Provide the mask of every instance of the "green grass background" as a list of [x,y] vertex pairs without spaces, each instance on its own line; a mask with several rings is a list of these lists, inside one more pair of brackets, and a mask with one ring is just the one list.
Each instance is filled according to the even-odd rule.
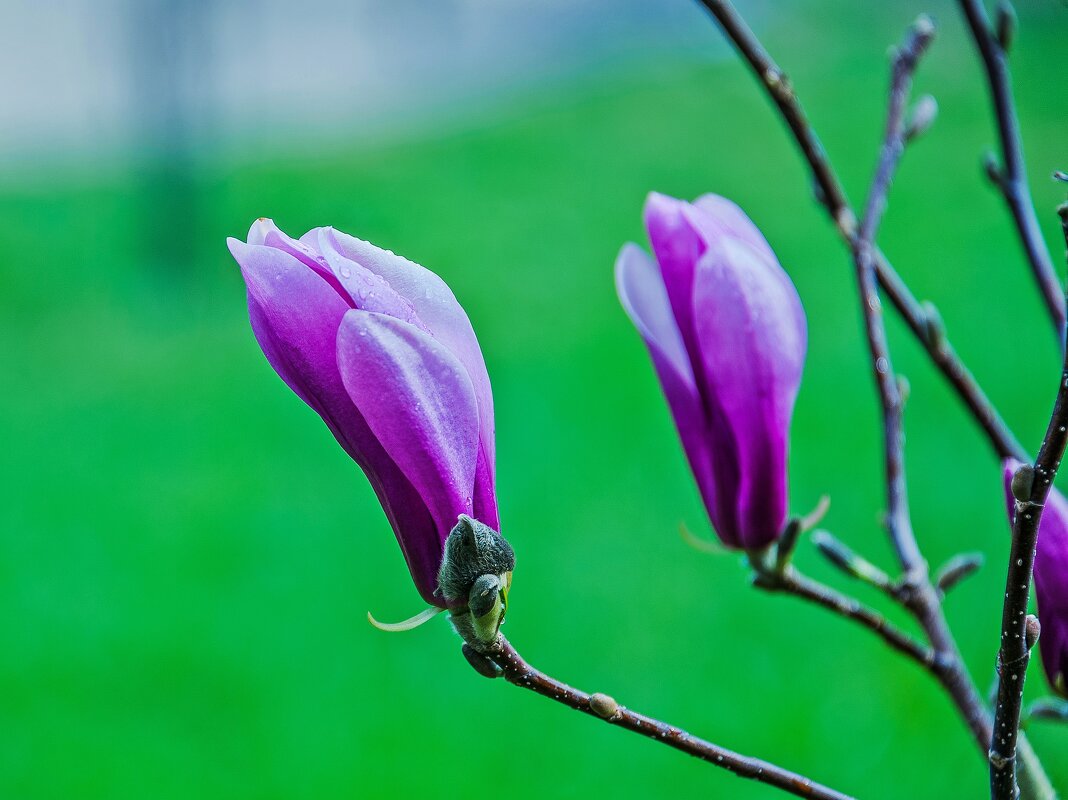
[[[320,422],[271,372],[248,330],[243,285],[223,243],[265,214],[293,233],[327,223],[405,254],[442,274],[467,308],[479,334],[496,394],[501,524],[519,554],[506,632],[530,661],[564,680],[867,798],[983,796],[985,768],[951,706],[929,677],[859,629],[797,601],[752,590],[737,557],[700,555],[679,540],[679,521],[707,536],[707,524],[642,345],[616,302],[610,270],[621,243],[644,240],[639,211],[649,189],[687,198],[711,190],[736,199],[763,229],[798,286],[808,313],[811,345],[793,432],[792,509],[805,513],[824,492],[834,501],[826,526],[887,569],[893,564],[882,528],[878,421],[847,256],[812,197],[793,146],[742,65],[639,50],[635,61],[515,94],[454,123],[281,159],[265,149],[201,161],[192,176],[196,208],[160,221],[133,166],[47,174],[0,187],[0,375],[0,796],[15,798],[232,798],[696,796],[763,799],[776,793],[470,671],[444,618],[408,635],[384,635],[367,626],[365,612],[400,619],[420,609],[401,557],[369,487]],[[938,301],[953,340],[1027,447],[1038,446],[1058,377],[1056,349],[1002,204],[980,175],[979,153],[994,141],[976,60],[950,1],[919,6],[811,2],[767,23],[765,41],[790,73],[854,200],[864,194],[882,128],[887,49],[919,10],[932,9],[943,28],[918,81],[942,106],[936,127],[906,155],[881,241],[918,296]],[[1007,539],[997,460],[892,313],[894,359],[913,387],[906,415],[911,498],[917,534],[933,565],[964,549],[987,553],[987,567],[950,596],[946,606],[968,664],[984,692],[991,680]],[[1056,2],[1025,2],[1013,65],[1036,203],[1058,265],[1063,251],[1052,208],[1064,195],[1047,174],[1068,164],[1068,83],[1061,79],[1068,10]],[[1036,723],[1029,734],[1053,777],[1068,792],[1068,728]],[[844,583],[801,546],[801,566],[838,584]],[[145,239],[168,253],[170,266],[145,263]],[[1047,691],[1036,668],[1028,692]]]

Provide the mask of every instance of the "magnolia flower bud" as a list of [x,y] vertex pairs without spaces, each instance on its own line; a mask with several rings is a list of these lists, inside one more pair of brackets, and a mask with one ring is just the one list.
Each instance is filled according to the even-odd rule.
[[343,448],[365,472],[393,528],[418,591],[429,604],[445,609],[437,582],[445,542],[459,515],[469,515],[496,529],[499,525],[494,488],[494,431],[492,397],[484,361],[471,324],[447,285],[431,272],[388,251],[329,228],[316,228],[294,241],[267,219],[254,222],[246,242],[227,240],[246,283],[252,329],[269,363],[290,388],[320,415]]
[[616,264],[617,287],[623,305],[646,343],[675,421],[686,454],[718,538],[728,546],[748,550],[761,550],[781,536],[787,516],[787,462],[789,425],[800,383],[807,342],[806,320],[798,294],[761,233],[735,203],[715,195],[705,195],[691,204],[654,193],[648,197],[644,214],[655,260],[631,243],[623,247]]
[[500,625],[504,622],[515,557],[512,548],[500,534],[484,524],[462,514],[446,541],[438,579],[439,592],[450,611],[453,623],[461,637],[476,649],[495,642]]

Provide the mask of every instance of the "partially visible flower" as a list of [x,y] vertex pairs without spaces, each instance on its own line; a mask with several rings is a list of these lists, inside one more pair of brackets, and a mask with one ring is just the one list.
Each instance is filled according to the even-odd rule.
[[654,193],[648,197],[643,214],[656,261],[634,244],[625,245],[616,262],[616,283],[621,302],[646,343],[670,407],[689,462],[715,531],[726,545],[751,551],[766,547],[782,534],[788,509],[787,478],[788,433],[803,368],[807,342],[806,320],[797,292],[760,231],[734,203],[716,195],[705,195],[690,203]]
[[323,419],[338,441],[366,473],[394,530],[416,586],[425,601],[443,609],[453,600],[437,593],[444,544],[459,515],[467,515],[495,529],[500,527],[494,488],[495,453],[492,396],[484,360],[468,318],[445,283],[434,273],[392,253],[328,227],[314,229],[295,241],[265,218],[253,223],[246,242],[227,240],[246,282],[251,326],[267,360],[288,386]]
[[[1068,500],[1054,488],[1046,499],[1040,520],[1033,572],[1038,615],[1041,626],[1039,645],[1044,670],[1051,685],[1060,694],[1068,698]],[[1014,516],[1015,502],[1010,488],[1013,475],[1023,463],[1010,459],[1003,463],[1003,475],[1010,525]]]

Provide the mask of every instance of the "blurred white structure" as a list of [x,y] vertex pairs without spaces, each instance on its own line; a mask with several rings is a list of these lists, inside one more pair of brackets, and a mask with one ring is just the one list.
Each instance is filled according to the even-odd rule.
[[726,52],[713,26],[692,0],[304,0],[299,4],[286,0],[56,0],[44,3],[7,0],[0,40],[0,169],[43,161],[93,158],[130,149],[152,153],[255,138],[283,146],[319,136],[341,137],[409,123],[503,94],[513,85],[543,82],[574,71],[602,69],[667,51],[682,56],[712,57]]

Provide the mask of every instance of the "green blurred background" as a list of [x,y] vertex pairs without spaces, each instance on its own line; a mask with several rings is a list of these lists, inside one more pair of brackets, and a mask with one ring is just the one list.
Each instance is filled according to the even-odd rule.
[[[710,190],[736,199],[763,229],[796,283],[808,312],[811,346],[793,431],[792,508],[800,514],[830,493],[829,528],[887,569],[894,563],[878,520],[882,505],[877,414],[847,256],[812,197],[798,155],[754,83],[701,14],[687,8],[680,24],[600,58],[470,96],[462,103],[365,132],[340,128],[324,140],[287,148],[240,136],[162,159],[141,153],[8,160],[0,192],[0,372],[0,796],[15,798],[227,798],[466,797],[490,792],[513,797],[773,797],[777,793],[472,672],[444,618],[404,636],[373,631],[364,615],[403,619],[421,607],[387,524],[366,482],[316,417],[271,372],[248,329],[242,281],[223,244],[264,214],[293,234],[328,223],[430,266],[450,283],[476,325],[496,393],[501,524],[519,554],[506,633],[530,661],[559,678],[863,797],[979,797],[985,792],[985,765],[935,682],[862,630],[797,601],[752,590],[738,557],[698,554],[679,539],[678,522],[710,535],[643,346],[615,300],[611,265],[623,241],[645,242],[639,212],[649,189],[688,198]],[[956,345],[1027,447],[1038,446],[1059,374],[1055,346],[1000,199],[980,175],[979,154],[995,142],[976,58],[950,0],[872,4],[822,0],[780,7],[739,3],[792,78],[854,200],[864,193],[882,130],[888,47],[920,10],[932,11],[942,31],[917,82],[940,100],[938,123],[905,157],[881,242],[918,296],[937,301]],[[914,526],[933,565],[964,549],[987,553],[987,567],[951,594],[946,609],[980,689],[991,682],[1008,537],[996,458],[892,313],[894,359],[913,387],[906,414]],[[1064,249],[1052,210],[1064,193],[1047,175],[1068,165],[1068,82],[1061,79],[1068,12],[1063,3],[1024,0],[1013,66],[1036,204],[1057,263]],[[1068,792],[1068,728],[1038,723],[1028,732],[1055,781]],[[837,584],[845,583],[802,546],[801,566]],[[1031,671],[1030,695],[1048,691],[1039,669]],[[644,2],[645,23],[655,30],[659,4]],[[315,39],[300,39],[301,58],[315,57]],[[881,597],[846,586],[877,606]]]

